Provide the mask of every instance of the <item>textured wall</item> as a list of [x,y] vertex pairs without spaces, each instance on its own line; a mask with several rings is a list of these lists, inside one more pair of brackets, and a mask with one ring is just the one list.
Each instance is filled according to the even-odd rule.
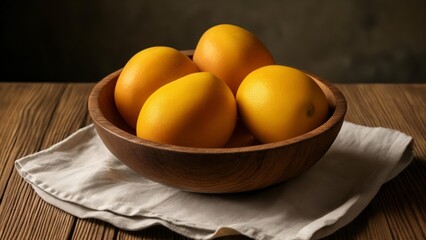
[[107,74],[123,66],[132,55],[144,48],[156,45],[166,45],[181,49],[194,48],[198,39],[204,30],[213,25],[220,23],[233,23],[246,28],[255,33],[271,51],[280,64],[289,65],[309,71],[335,82],[426,82],[426,0],[399,0],[395,1],[381,0],[327,0],[287,0],[281,1],[263,0],[222,0],[210,1],[188,0],[179,1],[165,0],[150,1],[132,0],[117,1],[105,0],[32,1],[25,3],[21,0],[4,2],[1,9],[2,21],[2,81],[97,81]]

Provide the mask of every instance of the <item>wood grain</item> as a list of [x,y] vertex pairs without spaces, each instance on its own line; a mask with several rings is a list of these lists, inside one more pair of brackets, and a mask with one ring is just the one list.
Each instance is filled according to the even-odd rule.
[[[376,127],[384,127],[397,129],[414,137],[414,161],[397,177],[384,185],[378,194],[360,216],[349,225],[332,235],[329,239],[426,239],[426,233],[426,155],[426,114],[426,85],[422,84],[414,85],[382,84],[359,84],[355,85],[338,85],[348,101],[348,109],[346,120],[365,125]],[[353,230],[358,227],[364,235],[358,236],[358,231]]]
[[326,95],[330,114],[326,122],[311,131],[296,137],[277,142],[236,148],[198,148],[156,143],[136,137],[121,117],[114,103],[114,90],[120,71],[115,71],[96,84],[89,98],[88,108],[98,134],[108,149],[123,163],[146,178],[166,185],[191,192],[208,193],[231,193],[255,190],[277,184],[300,174],[316,163],[326,152],[334,141],[342,125],[346,111],[346,102],[344,97],[336,87],[318,78],[313,78],[318,84]]
[[[14,163],[16,159],[48,147],[64,138],[82,126],[92,123],[87,113],[87,97],[94,84],[66,84],[0,83],[0,166],[0,239],[188,239],[160,226],[134,232],[124,231],[102,221],[91,219],[79,219],[46,203],[36,195],[31,187],[14,171]],[[383,186],[377,195],[367,207],[355,220],[326,239],[426,239],[426,93],[426,84],[411,85],[400,84],[352,84],[350,85],[337,85],[348,101],[348,109],[346,120],[369,126],[394,128],[414,137],[414,161],[403,172]],[[225,239],[247,239],[243,236],[222,238]]]

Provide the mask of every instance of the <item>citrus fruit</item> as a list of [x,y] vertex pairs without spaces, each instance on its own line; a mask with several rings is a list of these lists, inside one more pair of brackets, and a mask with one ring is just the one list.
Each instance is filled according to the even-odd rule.
[[156,91],[147,99],[140,112],[137,124],[137,136],[149,140],[156,142],[183,146],[196,147],[221,147],[227,142],[231,135],[235,126],[237,113],[237,108],[235,98],[228,86],[221,80],[211,73],[205,72],[200,72],[187,75],[161,87]]
[[229,24],[221,24],[212,27],[205,31],[200,38],[194,51],[193,60],[201,71],[211,72],[227,83],[231,90],[235,94],[239,85],[246,75],[252,71],[262,66],[274,64],[275,62],[272,55],[262,42],[252,33],[241,27]]
[[294,68],[278,65],[270,65],[255,70],[248,75],[242,82],[238,90],[236,97],[238,107],[242,120],[253,135],[259,140],[264,143],[276,142],[297,136],[310,131],[321,125],[326,120],[328,113],[328,104],[324,93],[314,80],[304,73]]
[[156,90],[165,84],[191,73],[199,71],[196,66],[190,58],[174,48],[162,46],[158,46],[145,49],[134,55],[125,65],[116,83],[114,95],[116,105],[120,114],[126,122],[128,124],[135,129],[138,116],[141,109],[147,98]]

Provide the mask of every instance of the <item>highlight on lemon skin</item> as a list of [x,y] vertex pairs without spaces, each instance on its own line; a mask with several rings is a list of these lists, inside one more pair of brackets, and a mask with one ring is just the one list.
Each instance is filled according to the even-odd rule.
[[261,41],[252,33],[241,27],[230,24],[220,24],[210,28],[201,35],[194,52],[193,60],[201,71],[211,72],[227,83],[230,88],[235,95],[241,82],[247,74],[256,69],[263,66],[275,64],[273,56]]
[[147,99],[140,112],[137,123],[137,136],[154,142],[183,146],[194,147],[204,147],[211,148],[222,147],[227,143],[233,132],[236,123],[237,115],[237,108],[235,98],[228,86],[221,80],[211,73],[204,72],[190,74],[169,83],[161,87],[156,91]]
[[134,55],[125,65],[117,81],[115,88],[114,97],[117,108],[120,114],[127,124],[136,130],[136,124],[139,113],[146,99],[156,90],[165,84],[191,73],[197,72],[198,69],[193,61],[187,56],[174,48],[163,46],[158,46],[145,49]]
[[278,65],[271,65],[257,69],[249,74],[242,82],[239,88],[236,96],[239,112],[244,123],[253,135],[259,140],[264,143],[276,142],[288,139],[303,134],[312,130],[319,126],[326,121],[328,114],[328,105],[325,94],[314,80],[301,71],[294,68]]

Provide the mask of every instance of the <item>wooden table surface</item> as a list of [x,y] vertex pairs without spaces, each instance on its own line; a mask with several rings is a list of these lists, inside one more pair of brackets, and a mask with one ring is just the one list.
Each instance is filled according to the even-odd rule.
[[[0,239],[159,239],[188,239],[160,226],[134,232],[121,230],[103,221],[92,219],[80,219],[44,202],[18,174],[14,167],[15,160],[48,147],[60,141],[78,129],[91,123],[87,110],[87,99],[93,85],[92,83],[71,84],[61,83],[0,83]],[[397,129],[414,137],[414,161],[398,176],[384,185],[366,209],[352,222],[326,239],[426,239],[426,84],[337,84],[348,100],[348,110],[346,120],[359,124]],[[241,235],[230,239],[245,239]]]

